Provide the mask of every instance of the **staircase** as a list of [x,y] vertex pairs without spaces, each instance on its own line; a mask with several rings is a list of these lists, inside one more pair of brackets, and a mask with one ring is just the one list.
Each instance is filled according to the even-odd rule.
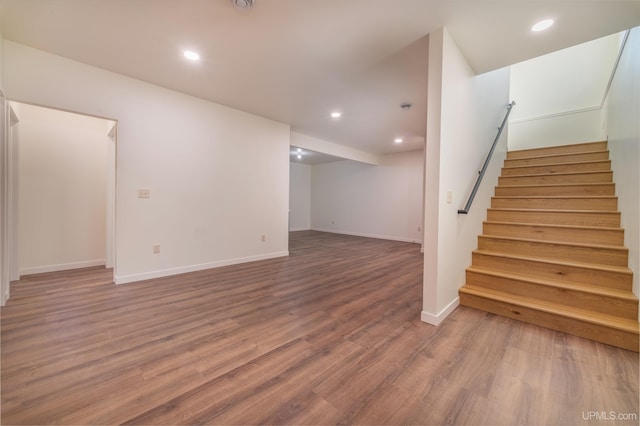
[[472,265],[466,270],[466,284],[459,290],[460,304],[638,352],[639,347],[638,300],[632,291],[632,273],[628,268],[628,251],[623,244],[624,232],[621,228],[607,142],[588,143],[508,152],[482,233],[478,238],[478,249],[472,253]]

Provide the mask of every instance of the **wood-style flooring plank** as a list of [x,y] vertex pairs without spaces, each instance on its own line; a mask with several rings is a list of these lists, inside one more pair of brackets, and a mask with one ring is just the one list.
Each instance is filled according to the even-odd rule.
[[[12,284],[11,298],[0,314],[1,392],[0,422],[4,424],[360,424],[561,425],[638,424],[638,354],[460,306],[437,328],[421,322],[423,258],[416,244],[306,231],[291,233],[290,256],[117,286],[112,283],[112,270],[95,268],[27,276]],[[602,415],[614,412],[628,415],[613,423]]]

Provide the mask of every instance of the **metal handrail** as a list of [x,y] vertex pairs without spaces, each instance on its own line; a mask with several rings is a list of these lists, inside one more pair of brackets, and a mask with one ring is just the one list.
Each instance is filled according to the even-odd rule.
[[498,132],[494,140],[491,148],[486,158],[482,168],[479,172],[479,175],[476,181],[472,191],[468,199],[464,209],[458,210],[458,214],[468,214],[469,211],[480,185],[494,151],[497,144],[503,131],[503,130],[507,123],[508,118],[513,106],[515,105],[515,101],[512,101],[507,107],[507,112],[498,130]]

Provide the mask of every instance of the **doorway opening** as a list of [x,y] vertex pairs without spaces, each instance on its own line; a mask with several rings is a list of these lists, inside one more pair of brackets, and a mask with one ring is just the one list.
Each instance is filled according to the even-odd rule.
[[11,237],[10,263],[11,281],[26,275],[96,266],[115,268],[115,214],[117,121],[17,102],[8,102],[19,123],[19,142],[16,135],[15,156],[10,157],[13,179],[10,185],[14,195],[9,198],[10,225]]

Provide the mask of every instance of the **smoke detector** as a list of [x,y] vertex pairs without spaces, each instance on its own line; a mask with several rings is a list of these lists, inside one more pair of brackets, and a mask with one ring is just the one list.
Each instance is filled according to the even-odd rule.
[[242,9],[246,9],[251,8],[254,4],[255,0],[232,0],[232,4],[237,8]]

